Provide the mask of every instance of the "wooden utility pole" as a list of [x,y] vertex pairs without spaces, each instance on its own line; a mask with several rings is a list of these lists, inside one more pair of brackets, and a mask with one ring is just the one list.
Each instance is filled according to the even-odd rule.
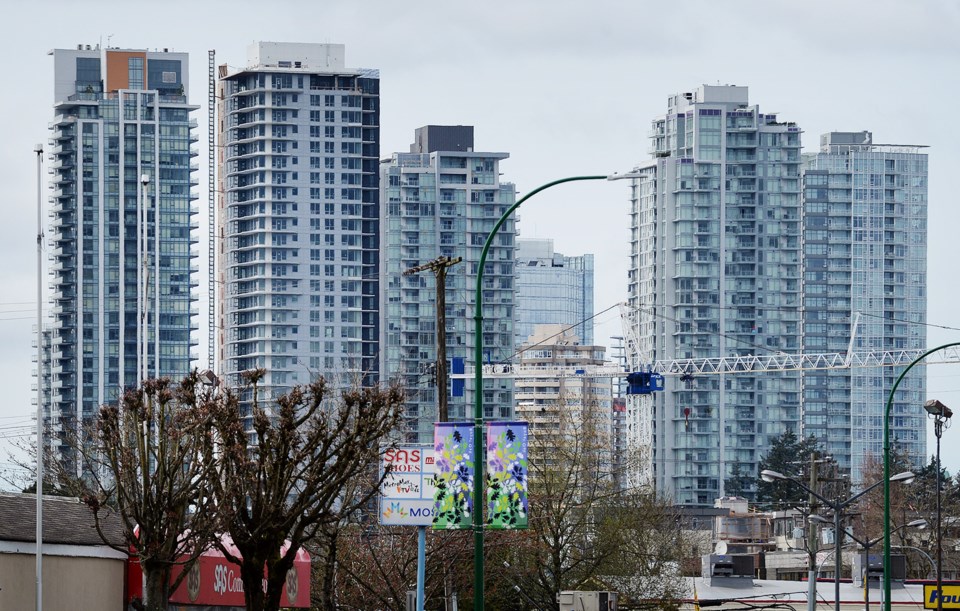
[[436,280],[436,345],[437,359],[435,368],[438,393],[438,422],[446,422],[448,418],[447,376],[446,353],[445,306],[445,281],[448,268],[462,261],[462,257],[452,258],[448,256],[440,256],[432,261],[406,270],[402,274],[406,276],[428,270],[434,273]]

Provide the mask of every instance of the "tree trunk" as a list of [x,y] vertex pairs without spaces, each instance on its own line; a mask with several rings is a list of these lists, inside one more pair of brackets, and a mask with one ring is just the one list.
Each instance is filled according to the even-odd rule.
[[251,556],[247,554],[243,554],[240,571],[244,589],[246,610],[249,611],[266,611],[263,585],[264,559],[259,557]]
[[144,599],[143,603],[145,611],[167,611],[169,603],[169,583],[170,571],[167,567],[160,568],[143,565],[144,575],[144,589],[143,593]]
[[283,571],[281,575],[277,575],[277,571],[273,571],[267,578],[267,591],[265,595],[265,599],[263,611],[279,611],[283,591],[286,581],[286,571]]
[[[292,554],[286,559],[278,558],[267,560],[260,556],[250,555],[244,555],[240,570],[244,588],[246,611],[280,611],[281,599],[286,583],[287,572],[291,567],[296,554]],[[264,575],[265,566],[267,570],[266,579]]]
[[325,532],[324,543],[324,552],[323,561],[320,568],[320,609],[324,611],[336,611],[335,592],[335,578],[337,554],[337,546],[339,530],[335,528],[330,532]]

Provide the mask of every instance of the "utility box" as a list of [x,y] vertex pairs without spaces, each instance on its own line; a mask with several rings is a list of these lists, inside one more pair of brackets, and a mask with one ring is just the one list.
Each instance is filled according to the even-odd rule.
[[711,586],[724,587],[752,587],[754,574],[754,556],[744,554],[707,554],[702,556],[702,577],[709,582]]
[[618,611],[618,606],[617,602],[618,598],[617,592],[605,591],[564,591],[559,593],[557,597],[560,611]]
[[[863,587],[866,580],[866,586],[872,588],[880,588],[883,581],[883,554],[864,554],[860,553],[854,557],[853,572],[853,584],[858,587]],[[906,578],[906,560],[904,554],[891,554],[890,559],[892,587],[897,588],[903,587],[903,583]]]

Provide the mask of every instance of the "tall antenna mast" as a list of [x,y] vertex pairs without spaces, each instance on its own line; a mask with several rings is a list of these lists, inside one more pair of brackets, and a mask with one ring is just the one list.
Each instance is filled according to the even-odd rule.
[[208,50],[208,57],[208,231],[208,330],[208,359],[207,370],[214,371],[216,349],[215,342],[216,300],[216,278],[215,269],[216,249],[215,234],[216,236],[215,191],[216,182],[215,177],[216,165],[215,146],[216,100],[215,50]]
[[41,144],[37,144],[34,149],[37,160],[37,374],[37,443],[36,521],[36,611],[42,611],[42,571],[43,511],[42,500],[43,494],[44,452],[45,445],[43,438],[43,396],[42,392],[43,372],[42,311],[43,302],[42,297],[43,276],[42,271],[43,234],[41,193],[42,189],[42,166],[43,148]]

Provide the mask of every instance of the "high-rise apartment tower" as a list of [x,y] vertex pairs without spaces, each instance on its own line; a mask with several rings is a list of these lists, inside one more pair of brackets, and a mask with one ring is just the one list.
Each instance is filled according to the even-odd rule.
[[[194,187],[196,124],[189,114],[199,107],[188,104],[188,65],[186,53],[91,47],[53,50],[55,68],[54,107],[50,152],[52,180],[50,250],[52,285],[52,318],[50,336],[50,402],[47,411],[53,439],[63,441],[63,432],[93,418],[101,405],[116,401],[122,391],[147,377],[183,376],[190,370],[196,325],[196,215]],[[68,454],[65,443],[58,450]]]
[[[409,392],[406,404],[409,441],[432,442],[437,400],[432,368],[436,361],[436,279],[430,271],[404,276],[402,272],[443,256],[464,260],[448,269],[446,280],[446,360],[473,363],[476,337],[474,321],[475,283],[482,246],[497,220],[515,201],[515,185],[500,181],[500,162],[509,156],[505,153],[474,151],[473,126],[429,126],[419,128],[409,153],[395,153],[381,164],[382,221],[383,247],[380,254],[384,324],[381,333],[383,378],[399,380]],[[514,305],[515,219],[506,220],[487,255],[484,273],[483,333],[484,363],[508,361],[514,354]],[[504,379],[485,379],[483,388],[485,412],[487,418],[511,418],[513,413],[512,383]],[[472,416],[473,381],[453,382],[450,387],[464,387],[449,399],[449,416],[452,421]]]
[[[803,352],[845,352],[853,336],[852,349],[861,352],[926,348],[926,269],[927,155],[920,146],[875,144],[871,132],[832,132],[821,136],[819,153],[804,155],[804,300]],[[803,435],[813,435],[844,470],[850,469],[854,481],[860,481],[865,460],[882,458],[883,416],[889,389],[893,387],[898,371],[893,368],[859,368],[805,372],[803,390]],[[919,407],[926,399],[925,373],[919,369],[905,377],[898,388],[892,411],[892,440],[920,466],[926,461],[925,414]]]
[[[633,182],[629,303],[638,320],[639,351],[631,357],[633,367],[661,359],[799,352],[801,344],[801,276],[800,128],[748,103],[747,87],[704,85],[692,92],[669,97],[667,114],[653,121],[651,138],[653,159],[635,170],[643,175]],[[652,477],[658,489],[673,496],[678,503],[709,506],[716,497],[734,493],[750,497],[758,463],[774,438],[790,429],[800,434],[800,372],[755,374],[744,373],[671,379],[666,391],[652,394],[652,414],[631,413],[632,444],[652,444]]]
[[515,334],[517,347],[528,341],[536,325],[560,324],[570,329],[584,345],[592,345],[594,334],[594,258],[592,254],[577,256],[568,256],[555,252],[552,239],[517,239],[516,323]]
[[223,328],[219,335],[219,363],[228,384],[238,385],[243,371],[263,367],[267,374],[261,385],[268,397],[321,374],[345,384],[370,381],[377,377],[378,330],[377,277],[378,237],[379,73],[375,70],[345,68],[344,45],[261,42],[249,46],[246,68],[220,67],[219,92],[219,266]]

